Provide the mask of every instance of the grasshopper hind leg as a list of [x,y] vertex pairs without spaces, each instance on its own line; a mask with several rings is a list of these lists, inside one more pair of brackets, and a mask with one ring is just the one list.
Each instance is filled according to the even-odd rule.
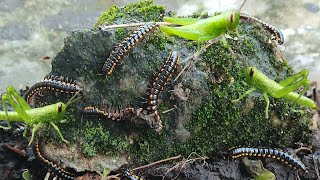
[[2,129],[6,129],[5,130],[11,129],[11,125],[9,121],[7,120],[9,119],[8,115],[8,111],[6,102],[9,97],[9,96],[7,93],[3,95],[1,99],[2,100],[2,104],[3,110],[4,110],[6,115],[6,119],[5,119],[7,122],[7,126],[0,125],[1,130]]
[[299,97],[291,101],[297,101],[309,88],[311,83],[310,82],[307,78],[309,71],[307,70],[303,70],[279,82],[280,85],[284,87],[280,90],[274,93],[273,97],[280,98],[289,93],[303,86],[304,86],[303,90],[302,91],[299,95]]

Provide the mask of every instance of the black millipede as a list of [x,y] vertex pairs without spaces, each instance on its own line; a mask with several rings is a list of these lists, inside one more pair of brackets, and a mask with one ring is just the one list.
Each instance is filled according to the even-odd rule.
[[282,32],[278,29],[271,25],[257,18],[244,13],[240,13],[240,19],[252,21],[254,21],[262,25],[263,27],[264,28],[274,36],[273,39],[274,40],[276,40],[279,45],[283,44],[284,42],[284,38]]
[[118,64],[125,54],[127,54],[134,45],[138,42],[149,32],[153,30],[157,26],[156,23],[152,22],[149,22],[142,26],[141,26],[136,30],[127,38],[114,48],[110,54],[110,55],[103,66],[102,71],[106,76],[111,75],[117,64]]
[[290,167],[292,167],[296,170],[299,170],[306,171],[306,168],[304,164],[299,160],[294,158],[290,155],[282,151],[274,149],[266,148],[232,148],[234,149],[230,149],[232,158],[237,158],[247,156],[262,157],[266,157],[275,159],[279,161],[283,162]]
[[155,75],[155,76],[151,82],[147,91],[148,101],[148,110],[153,116],[153,121],[151,125],[155,130],[156,132],[160,132],[162,129],[162,124],[159,113],[158,108],[158,96],[160,92],[164,87],[168,81],[171,77],[179,61],[180,56],[177,51],[172,51],[169,55],[167,59],[159,71]]
[[101,105],[99,106],[88,106],[83,109],[82,112],[85,115],[99,115],[105,117],[109,119],[116,120],[121,120],[135,116],[135,109],[132,107],[127,108],[117,107],[109,107],[105,105]]
[[62,93],[73,94],[82,91],[82,87],[81,89],[73,80],[70,80],[61,76],[55,76],[51,75],[46,77],[42,81],[35,84],[30,88],[28,89],[24,95],[24,99],[29,103],[32,97],[36,95],[36,94],[46,90],[50,90]]
[[64,180],[72,180],[79,176],[75,174],[67,171],[53,161],[45,157],[44,153],[39,142],[37,140],[33,147],[33,150],[36,157],[47,169],[50,173],[52,175],[56,177],[60,178]]

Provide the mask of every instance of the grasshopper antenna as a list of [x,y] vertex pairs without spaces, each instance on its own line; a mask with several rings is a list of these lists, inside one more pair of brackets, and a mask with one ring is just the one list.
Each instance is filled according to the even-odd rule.
[[241,12],[242,7],[245,5],[246,1],[247,0],[244,0],[239,9],[239,12]]
[[79,101],[82,97],[83,96],[78,96],[78,94],[81,94],[79,91],[75,93],[74,96],[72,96],[70,100],[66,103],[66,106],[68,106],[73,103]]

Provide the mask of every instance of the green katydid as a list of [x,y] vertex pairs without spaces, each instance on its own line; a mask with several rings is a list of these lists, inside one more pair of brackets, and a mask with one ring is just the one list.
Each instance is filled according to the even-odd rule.
[[[66,104],[60,102],[42,107],[32,109],[29,105],[19,93],[15,90],[13,86],[9,86],[6,93],[2,97],[2,105],[4,111],[0,111],[0,119],[8,121],[8,126],[0,126],[0,128],[5,129],[10,129],[11,127],[10,122],[15,121],[25,122],[28,126],[32,127],[32,135],[28,145],[30,145],[34,139],[35,133],[43,124],[48,123],[56,130],[62,140],[66,143],[68,143],[68,141],[64,139],[64,137],[55,123],[60,122],[63,118],[65,114],[67,106],[76,101],[82,97],[76,98],[77,94],[72,97]],[[12,106],[15,111],[7,111],[6,101]],[[26,127],[24,135],[28,129]]]
[[[310,82],[307,78],[309,71],[305,69],[283,80],[278,83],[272,80],[265,75],[255,67],[248,67],[246,71],[246,76],[245,74],[246,81],[252,88],[247,91],[241,96],[237,99],[231,102],[237,102],[248,95],[256,90],[260,90],[263,96],[266,101],[266,111],[265,109],[266,118],[268,118],[268,114],[269,100],[268,95],[275,98],[281,98],[289,100],[297,103],[314,109],[318,109],[314,101],[306,97],[302,96],[310,87]],[[293,92],[295,90],[303,86],[305,87],[300,94]]]

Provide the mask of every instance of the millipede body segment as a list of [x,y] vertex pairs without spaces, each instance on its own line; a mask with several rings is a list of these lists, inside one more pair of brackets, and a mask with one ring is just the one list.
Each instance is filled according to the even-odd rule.
[[152,22],[149,22],[142,26],[141,26],[136,30],[127,38],[117,46],[113,50],[103,66],[102,71],[106,76],[111,75],[117,64],[120,62],[124,55],[126,55],[132,48],[138,42],[149,32],[155,29],[156,25],[157,27],[156,23]]
[[69,172],[64,169],[58,165],[58,164],[51,160],[45,157],[43,150],[42,151],[41,146],[38,141],[34,144],[33,149],[34,153],[37,159],[39,159],[41,163],[45,166],[50,173],[52,175],[56,177],[60,178],[64,180],[72,180],[76,178],[77,176],[76,174]]
[[232,158],[238,158],[246,156],[263,157],[265,157],[272,158],[285,163],[286,164],[290,167],[292,167],[296,170],[299,170],[306,171],[306,167],[305,166],[301,161],[294,158],[288,154],[282,151],[274,149],[266,148],[234,148],[230,150]]
[[100,115],[109,119],[116,120],[121,120],[125,118],[131,117],[135,115],[135,109],[132,107],[127,108],[117,107],[115,108],[109,107],[105,105],[101,105],[99,106],[89,106],[85,107],[82,111],[84,115]]
[[156,132],[160,132],[162,129],[162,124],[159,113],[158,108],[158,97],[160,93],[160,92],[164,87],[170,78],[171,78],[172,74],[176,68],[177,63],[178,64],[180,56],[179,56],[178,52],[174,51],[169,54],[169,55],[167,59],[159,71],[155,75],[155,76],[151,82],[149,87],[147,91],[148,101],[148,108],[147,108],[149,112],[153,117],[153,121],[151,124],[152,128],[154,128]]
[[248,15],[249,14],[240,13],[240,19],[252,21],[254,21],[260,24],[269,32],[273,35],[273,39],[276,40],[279,45],[283,44],[284,42],[284,38],[282,32],[278,29],[271,25],[255,17]]
[[29,103],[30,102],[32,97],[36,95],[36,94],[46,90],[49,90],[62,93],[70,94],[74,94],[78,92],[82,91],[82,87],[81,89],[78,85],[76,85],[75,81],[71,80],[68,79],[61,76],[51,76],[53,75],[45,77],[42,81],[35,84],[30,88],[27,91],[24,95],[24,99]]

